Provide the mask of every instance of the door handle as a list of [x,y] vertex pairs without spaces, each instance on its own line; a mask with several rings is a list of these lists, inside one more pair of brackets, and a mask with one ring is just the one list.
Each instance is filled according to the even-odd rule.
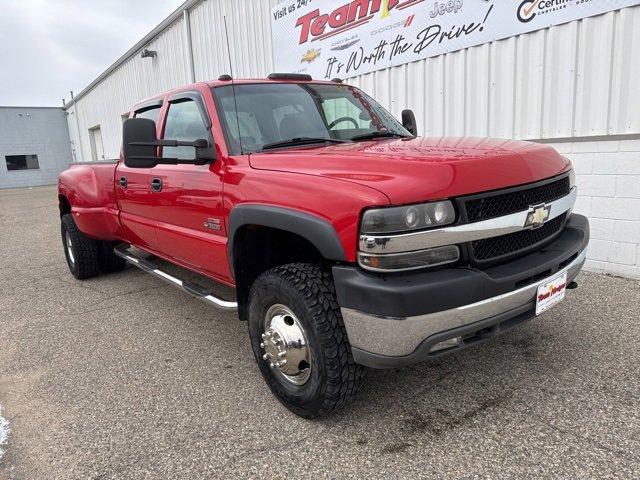
[[151,182],[151,189],[155,192],[160,192],[162,189],[162,184],[163,186],[162,179],[158,178],[153,178]]
[[125,176],[121,176],[119,180],[119,186],[124,189],[125,188],[127,188],[128,184],[127,178]]

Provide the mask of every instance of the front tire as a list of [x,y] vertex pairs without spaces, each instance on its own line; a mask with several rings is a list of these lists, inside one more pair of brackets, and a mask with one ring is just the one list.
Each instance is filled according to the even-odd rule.
[[253,284],[250,292],[248,313],[251,344],[257,363],[266,382],[279,401],[296,414],[305,418],[318,418],[328,415],[347,404],[355,395],[363,380],[365,369],[354,362],[346,332],[335,296],[335,291],[331,275],[318,266],[298,263],[276,267],[260,275]]
[[84,235],[77,227],[71,214],[64,214],[61,220],[61,233],[65,256],[70,271],[77,279],[82,280],[97,276],[100,272],[100,243]]

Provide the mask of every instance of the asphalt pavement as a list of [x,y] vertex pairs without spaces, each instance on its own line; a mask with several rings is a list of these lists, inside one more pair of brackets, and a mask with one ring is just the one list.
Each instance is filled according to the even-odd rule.
[[639,478],[640,469],[640,281],[583,273],[578,279],[579,289],[568,292],[566,300],[546,314],[491,342],[433,362],[399,370],[371,371],[358,399],[342,412],[322,421],[304,421],[284,409],[270,393],[253,361],[245,324],[133,268],[83,282],[76,281],[67,270],[61,246],[55,187],[0,191],[0,415],[8,420],[9,434],[0,463],[0,479],[315,478]]

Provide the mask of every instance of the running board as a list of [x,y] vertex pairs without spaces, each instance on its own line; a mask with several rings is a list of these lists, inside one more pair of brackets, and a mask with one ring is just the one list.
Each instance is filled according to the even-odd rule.
[[161,270],[152,262],[135,256],[130,253],[127,245],[119,245],[114,248],[114,253],[128,262],[144,271],[153,275],[197,298],[219,309],[227,311],[237,311],[237,302],[226,301],[215,296],[212,291],[194,283],[184,281]]

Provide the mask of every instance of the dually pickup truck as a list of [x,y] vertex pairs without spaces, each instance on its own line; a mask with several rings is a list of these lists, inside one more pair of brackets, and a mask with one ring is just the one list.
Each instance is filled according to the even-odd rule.
[[[131,264],[221,309],[237,311],[239,318],[247,321],[252,349],[264,379],[277,398],[296,415],[316,419],[345,405],[357,392],[367,368],[394,368],[424,361],[474,346],[536,317],[562,300],[584,264],[589,235],[588,219],[572,212],[577,194],[571,163],[548,146],[520,141],[479,138],[419,138],[414,113],[404,110],[401,123],[364,92],[339,80],[319,82],[300,74],[271,74],[267,79],[235,80],[226,75],[216,81],[192,84],[136,104],[123,127],[122,157],[118,161],[75,163],[59,177],[59,202],[62,242],[70,271],[78,280],[120,270]],[[236,298],[224,298],[202,284],[211,279],[234,289]],[[168,270],[203,279],[195,282]]]

